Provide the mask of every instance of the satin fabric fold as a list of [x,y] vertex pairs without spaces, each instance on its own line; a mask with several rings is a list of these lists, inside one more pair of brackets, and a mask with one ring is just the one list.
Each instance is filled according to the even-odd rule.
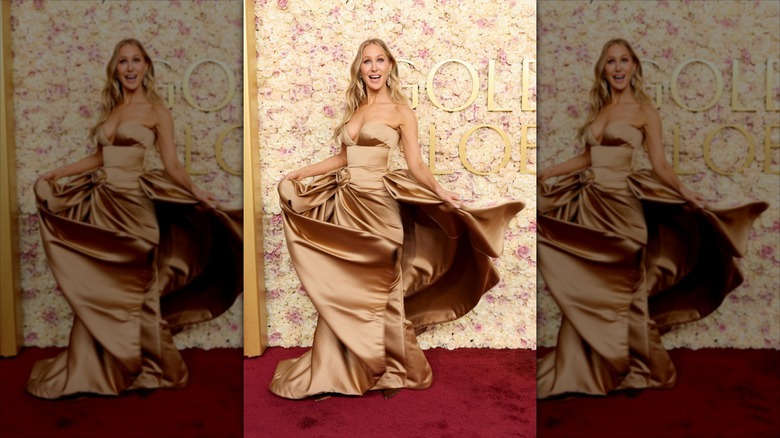
[[607,126],[600,145],[588,130],[586,136],[591,152],[592,168],[560,178],[556,184],[541,186],[538,198],[538,252],[540,273],[563,314],[556,348],[537,363],[537,397],[542,398],[569,393],[603,395],[620,388],[672,388],[676,379],[675,369],[660,340],[660,334],[670,326],[703,318],[714,311],[722,302],[725,296],[743,281],[734,259],[743,255],[747,246],[747,237],[753,222],[769,205],[758,202],[728,209],[697,208],[661,182],[649,170],[633,171],[633,152],[642,148],[643,131],[630,125],[613,123]]
[[487,208],[456,210],[446,205],[429,190],[415,181],[406,170],[387,172],[391,149],[397,147],[400,137],[396,130],[384,125],[370,124],[363,127],[356,142],[343,133],[342,140],[347,147],[348,167],[316,178],[308,185],[288,179],[279,183],[279,192],[287,242],[293,264],[306,291],[319,314],[312,349],[299,358],[280,361],[270,386],[271,391],[282,397],[297,399],[322,393],[359,395],[371,390],[393,388],[423,389],[431,385],[431,369],[416,341],[415,329],[458,318],[472,309],[484,293],[497,283],[498,276],[490,260],[502,252],[504,231],[509,221],[524,205],[518,201]]
[[146,150],[154,147],[154,131],[141,125],[125,124],[118,128],[114,143],[128,146],[114,146],[99,134],[105,166],[61,184],[39,179],[35,186],[43,246],[58,285],[75,314],[68,349],[55,358],[39,361],[34,365],[27,387],[30,394],[50,399],[81,393],[115,395],[129,389],[150,388],[179,388],[187,385],[187,369],[172,340],[171,331],[183,325],[212,319],[228,309],[242,290],[242,212],[207,208],[190,194],[168,179],[162,171],[143,172]]

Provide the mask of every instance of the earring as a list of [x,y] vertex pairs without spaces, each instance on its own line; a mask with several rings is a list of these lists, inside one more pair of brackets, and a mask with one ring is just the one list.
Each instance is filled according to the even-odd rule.
[[145,86],[145,89],[148,85],[147,77],[145,74],[142,80],[142,84],[144,88]]
[[389,76],[386,82],[387,86],[390,87],[391,82]]
[[630,84],[633,89],[635,86],[635,81],[633,76],[630,81]]

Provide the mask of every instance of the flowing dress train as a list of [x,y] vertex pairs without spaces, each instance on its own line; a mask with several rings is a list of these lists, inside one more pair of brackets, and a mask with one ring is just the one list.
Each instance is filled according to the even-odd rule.
[[648,170],[632,171],[635,151],[642,150],[644,134],[642,129],[621,122],[606,125],[601,142],[595,139],[590,129],[585,132],[593,164],[589,169],[563,177],[556,184],[541,186],[538,201],[538,259],[540,273],[563,314],[555,350],[539,360],[537,366],[537,398],[542,398],[569,393],[603,395],[618,389],[669,388],[675,384],[675,368],[661,342],[660,334],[670,326],[700,319],[713,312],[722,302],[725,296],[743,281],[735,259],[745,254],[749,231],[755,218],[769,206],[760,202],[727,209],[697,208],[661,182]]
[[67,350],[53,358],[39,361],[33,367],[26,389],[35,396],[51,399],[81,393],[115,395],[129,389],[180,388],[187,384],[187,369],[173,342],[171,330],[184,325],[212,319],[228,309],[243,289],[242,211],[208,208],[173,182],[160,170],[144,172],[146,151],[155,147],[156,132],[141,124],[125,123],[119,125],[113,139],[108,140],[101,126],[98,136],[104,162],[103,167],[76,177],[63,184],[40,179],[35,187],[43,245],[53,273],[75,316]]
[[398,147],[400,135],[396,129],[382,124],[366,124],[361,128],[357,139],[353,140],[343,130],[342,139],[347,149],[348,166],[315,179],[308,185],[287,179],[280,183],[279,190],[287,242],[293,264],[308,295],[319,314],[312,348],[301,357],[280,362],[270,385],[271,391],[279,396],[296,399],[323,393],[359,395],[371,390],[395,388],[423,389],[431,385],[431,369],[416,340],[415,329],[455,319],[472,310],[483,294],[499,281],[490,259],[502,253],[504,232],[508,223],[524,205],[518,201],[491,207],[454,209],[446,205],[432,192],[415,181],[407,170],[388,171],[392,149]]

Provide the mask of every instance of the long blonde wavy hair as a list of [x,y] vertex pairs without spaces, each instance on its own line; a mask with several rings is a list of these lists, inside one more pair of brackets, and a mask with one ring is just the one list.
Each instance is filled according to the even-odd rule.
[[622,38],[617,38],[608,41],[604,44],[599,58],[594,67],[594,82],[589,93],[590,103],[589,113],[584,124],[579,127],[578,132],[578,136],[583,143],[586,130],[595,119],[601,110],[612,98],[611,88],[608,82],[604,76],[604,69],[606,64],[607,52],[610,47],[616,44],[619,44],[626,48],[631,56],[636,66],[630,85],[631,90],[633,95],[638,102],[644,104],[653,102],[644,89],[645,85],[641,63],[638,57],[628,41]]
[[119,52],[122,47],[128,44],[133,45],[139,49],[143,56],[148,66],[141,83],[145,97],[152,103],[156,104],[163,103],[163,98],[156,92],[156,82],[154,68],[152,61],[148,53],[140,42],[134,38],[129,38],[120,41],[116,44],[113,54],[106,67],[106,82],[101,93],[101,111],[97,122],[90,130],[90,136],[96,143],[98,130],[106,120],[116,106],[121,103],[124,97],[123,89],[119,80],[116,76]]
[[334,129],[332,138],[337,144],[341,144],[340,135],[343,128],[352,117],[360,106],[367,98],[366,86],[360,78],[360,68],[363,56],[362,53],[365,47],[372,44],[379,46],[385,53],[392,65],[389,74],[389,85],[385,85],[389,88],[389,96],[392,101],[396,103],[403,104],[407,102],[407,98],[402,91],[398,71],[398,64],[395,58],[384,41],[377,38],[371,38],[362,42],[359,47],[350,68],[350,79],[349,84],[345,92],[346,100],[346,106],[344,114],[340,122]]

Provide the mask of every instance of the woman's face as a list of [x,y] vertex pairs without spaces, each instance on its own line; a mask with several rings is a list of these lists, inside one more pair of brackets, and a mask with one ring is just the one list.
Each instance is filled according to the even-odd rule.
[[606,80],[614,91],[622,91],[628,87],[636,66],[630,53],[626,47],[621,44],[614,44],[607,49],[603,75]]
[[369,44],[362,50],[362,58],[360,70],[360,75],[367,88],[377,91],[382,88],[386,84],[389,73],[392,67],[391,63],[387,55],[380,46],[373,44]]
[[141,87],[144,76],[147,68],[147,64],[141,50],[133,44],[126,44],[119,48],[115,76],[120,82],[124,90],[132,92]]

